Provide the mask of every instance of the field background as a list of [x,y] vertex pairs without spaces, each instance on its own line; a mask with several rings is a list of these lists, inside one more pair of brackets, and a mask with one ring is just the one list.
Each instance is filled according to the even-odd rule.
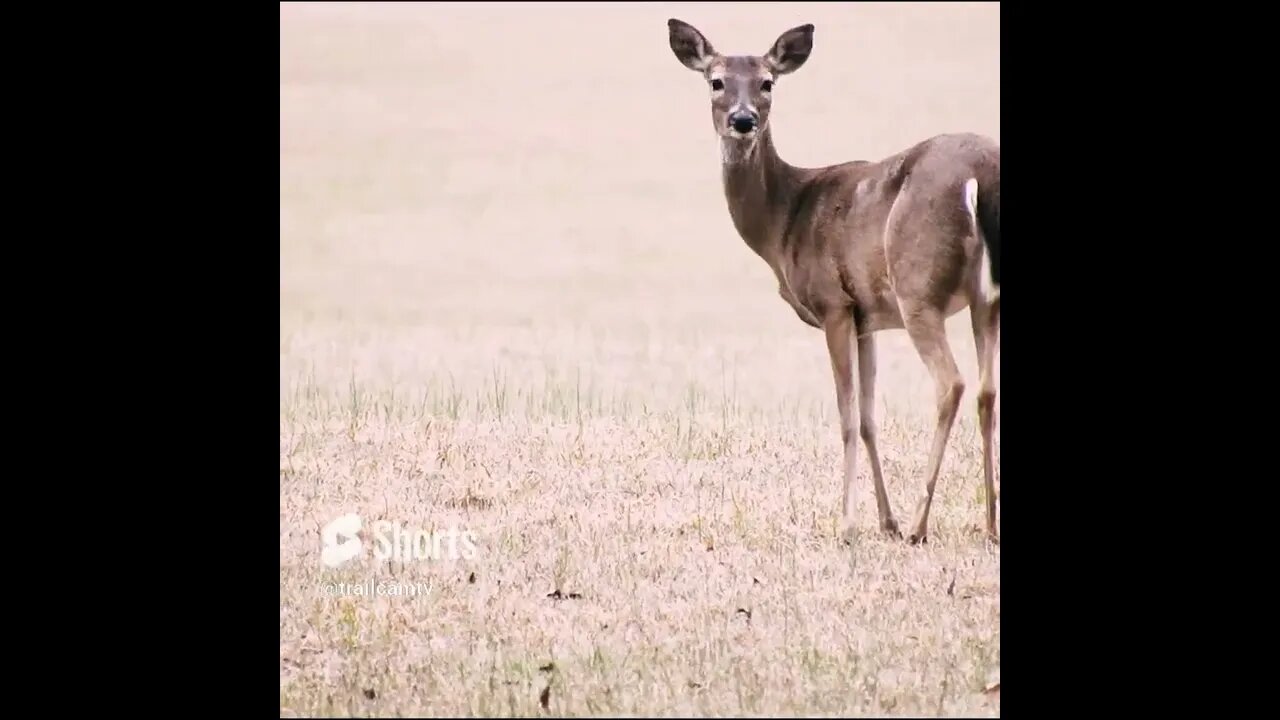
[[[673,58],[664,21],[674,15],[699,27],[722,53],[763,53],[781,31],[807,21],[816,24],[815,49],[805,68],[778,81],[772,117],[776,146],[789,163],[811,166],[886,156],[934,133],[969,130],[999,138],[999,4],[572,4],[281,5],[280,703],[282,715],[889,714],[998,714],[999,640],[999,554],[984,542],[976,363],[967,309],[947,324],[967,389],[937,488],[928,547],[914,548],[879,537],[865,450],[858,460],[862,535],[853,549],[838,545],[840,438],[832,378],[823,340],[778,298],[772,272],[737,238],[726,210],[705,84]],[[903,332],[881,333],[876,407],[881,453],[894,512],[904,529],[913,516],[934,423],[933,385]],[[318,528],[347,511],[427,529],[457,527],[478,539],[475,558],[322,569]],[[426,597],[330,597],[323,582],[368,579],[429,584]]]

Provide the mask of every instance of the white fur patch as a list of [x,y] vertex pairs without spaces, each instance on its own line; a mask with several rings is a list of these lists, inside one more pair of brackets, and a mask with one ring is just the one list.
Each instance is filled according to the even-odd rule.
[[989,255],[977,219],[978,182],[975,178],[971,178],[964,184],[964,201],[971,218],[975,234],[980,239],[981,259],[981,264],[979,281],[981,293],[985,302],[992,303],[999,297],[999,287],[995,283],[992,275]]
[[964,198],[966,206],[970,214],[976,221],[977,199],[978,184],[976,178],[971,178],[964,184]]
[[995,284],[991,270],[989,254],[984,246],[982,251],[980,275],[980,290],[985,301],[989,304],[999,298],[999,286]]

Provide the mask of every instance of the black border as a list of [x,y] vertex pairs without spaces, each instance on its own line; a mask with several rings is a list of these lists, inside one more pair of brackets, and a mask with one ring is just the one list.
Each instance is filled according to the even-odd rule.
[[[1149,116],[1150,92],[1161,54],[1150,47],[1162,34],[1122,12],[1009,3],[1002,6],[1002,176],[1002,237],[1013,237],[1002,260],[1012,305],[1002,307],[1002,475],[1014,483],[1001,486],[1002,680],[1009,679],[1011,693],[1002,697],[1002,714],[1034,716],[1053,706],[1097,710],[1099,699],[1115,711],[1135,700],[1149,710],[1154,698],[1129,683],[1154,666],[1145,655],[1155,635],[1181,632],[1171,625],[1144,635],[1162,611],[1138,594],[1169,560],[1169,544],[1185,516],[1165,516],[1169,495],[1179,492],[1168,481],[1195,451],[1194,435],[1166,433],[1161,422],[1195,413],[1168,392],[1183,383],[1162,354],[1195,353],[1204,342],[1186,310],[1196,298],[1179,296],[1180,280],[1170,287],[1171,259],[1183,254],[1186,230],[1170,228],[1169,218],[1196,205],[1193,174],[1169,166],[1212,151],[1167,141],[1168,123]],[[1120,702],[1106,700],[1097,683],[1115,681]],[[1166,576],[1149,588],[1159,593],[1169,588]]]
[[[279,714],[279,516],[278,444],[279,343],[279,5],[250,4],[238,6],[171,6],[158,13],[114,8],[74,24],[92,46],[90,68],[77,67],[74,76],[92,75],[102,88],[86,113],[105,117],[112,131],[92,128],[117,157],[110,167],[118,176],[97,190],[110,213],[87,216],[89,242],[107,242],[128,259],[110,281],[112,298],[124,296],[121,316],[110,319],[137,344],[116,337],[105,351],[117,355],[125,374],[91,378],[121,392],[124,407],[138,407],[138,424],[102,417],[128,446],[133,463],[103,469],[102,479],[119,473],[111,488],[128,494],[121,511],[138,526],[129,559],[145,569],[137,586],[119,592],[120,577],[105,576],[121,617],[95,617],[90,623],[113,623],[122,642],[110,649],[138,649],[138,657],[90,671],[129,676],[111,697],[134,707],[187,708],[243,714],[247,707],[274,717]],[[158,482],[144,487],[132,473],[150,467]],[[108,220],[126,220],[116,232],[104,231]],[[64,49],[76,40],[59,38]]]

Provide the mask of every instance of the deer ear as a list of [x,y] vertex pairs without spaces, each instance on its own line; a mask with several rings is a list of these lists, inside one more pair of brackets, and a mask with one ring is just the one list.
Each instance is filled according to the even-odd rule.
[[715,51],[710,43],[696,28],[680,20],[672,18],[668,20],[670,46],[676,57],[682,64],[692,70],[703,72],[710,64],[715,55]]
[[813,46],[814,24],[806,24],[791,29],[780,35],[764,58],[766,62],[775,74],[785,74],[793,72],[801,67],[809,57]]

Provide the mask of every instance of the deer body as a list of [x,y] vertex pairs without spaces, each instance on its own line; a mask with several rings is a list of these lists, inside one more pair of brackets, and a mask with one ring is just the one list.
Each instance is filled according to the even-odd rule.
[[780,159],[774,147],[768,113],[775,78],[800,68],[811,52],[813,25],[800,26],[783,34],[764,56],[720,56],[698,30],[678,20],[668,21],[672,49],[683,64],[704,74],[711,86],[713,124],[720,136],[724,190],[732,223],[746,244],[770,266],[779,282],[779,294],[805,323],[823,331],[831,358],[844,445],[843,536],[853,534],[853,487],[858,437],[864,442],[869,456],[881,526],[888,534],[899,534],[880,471],[872,406],[875,375],[874,332],[905,328],[935,381],[939,416],[922,495],[909,538],[914,543],[926,539],[929,510],[942,458],[964,386],[945,337],[945,319],[970,307],[982,378],[977,400],[983,439],[989,537],[997,539],[991,439],[995,389],[991,374],[999,320],[999,146],[978,134],[939,134],[878,162],[858,160],[820,168],[797,168]]
[[[998,149],[983,137],[972,135],[937,136],[880,162],[857,161],[816,169],[795,168],[780,160],[766,134],[748,163],[725,166],[724,185],[730,214],[743,240],[770,265],[778,279],[780,294],[805,322],[821,329],[821,319],[834,309],[853,311],[860,334],[905,327],[895,286],[924,280],[920,289],[948,317],[969,306],[972,282],[979,282],[983,249],[979,235],[971,231],[971,213],[965,205],[965,184],[972,177],[980,188],[998,188]],[[923,254],[909,238],[887,232],[890,213],[900,196],[905,204],[924,203],[930,214],[915,220],[931,223],[938,239]],[[951,202],[931,205],[929,197],[950,198]]]

